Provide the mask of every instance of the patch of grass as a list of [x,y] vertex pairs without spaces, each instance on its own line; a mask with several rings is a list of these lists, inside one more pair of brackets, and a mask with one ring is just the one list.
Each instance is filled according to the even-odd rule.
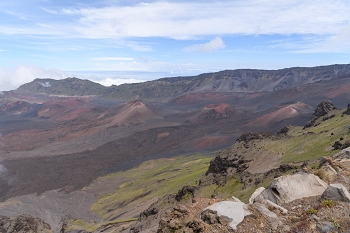
[[[299,126],[290,127],[288,134],[291,137],[280,140],[272,141],[274,140],[266,140],[266,148],[267,148],[275,153],[283,154],[282,162],[302,162],[302,161],[319,159],[323,156],[328,156],[335,153],[330,149],[334,142],[340,138],[344,140],[349,140],[350,138],[346,127],[349,123],[350,119],[349,117],[341,117],[341,111],[337,111],[335,117],[322,122],[318,126],[309,128],[304,130]],[[332,134],[328,134],[331,130]]]
[[342,228],[340,224],[339,221],[331,216],[329,216],[330,221],[334,224],[332,225],[339,230],[339,229],[343,229]]
[[[197,185],[199,180],[205,173],[214,154],[207,155],[196,154],[189,156],[181,156],[169,159],[162,159],[147,161],[136,167],[129,170],[108,175],[108,177],[113,177],[117,179],[120,177],[128,177],[128,181],[116,188],[115,193],[102,193],[91,209],[95,213],[99,215],[106,220],[114,219],[117,216],[123,213],[126,209],[130,209],[134,208],[138,205],[162,196],[175,193],[185,185]],[[104,177],[100,177],[98,182],[103,182]]]
[[210,197],[214,194],[215,190],[219,187],[215,184],[212,184],[212,185],[200,187],[200,188],[197,192],[196,190],[196,195],[201,197],[208,198],[212,198]]
[[[233,177],[229,179],[225,185],[221,186],[218,187],[215,191],[215,195],[220,198],[227,198],[231,197],[235,193],[237,193],[237,191],[241,190],[242,184],[235,178]],[[240,197],[236,196],[234,196],[238,198]]]
[[317,172],[316,170],[314,174],[320,178],[321,179],[325,179],[326,177],[326,172],[322,169],[318,169]]
[[314,209],[315,208],[311,208],[307,210],[307,213],[310,214],[317,214],[318,210]]
[[330,207],[334,206],[334,202],[331,200],[327,199],[323,199],[321,202],[322,205],[326,207]]

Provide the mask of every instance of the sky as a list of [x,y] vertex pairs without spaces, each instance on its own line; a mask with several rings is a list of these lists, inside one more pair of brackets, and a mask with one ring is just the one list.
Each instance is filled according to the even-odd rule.
[[107,86],[114,84],[140,82],[165,77],[186,76],[229,69],[249,68],[258,69],[276,69],[299,66],[308,67],[312,66],[350,63],[350,2],[346,0],[242,0],[193,1],[183,0],[153,1],[117,0],[86,0],[82,1],[68,0],[13,0],[0,2],[0,91],[15,89],[20,85],[36,78],[50,78],[59,79],[70,77],[89,79]]

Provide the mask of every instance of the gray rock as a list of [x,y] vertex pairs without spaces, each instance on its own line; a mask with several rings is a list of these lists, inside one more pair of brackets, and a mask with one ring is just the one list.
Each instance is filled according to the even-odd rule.
[[323,199],[327,199],[337,201],[342,201],[346,202],[350,201],[350,194],[342,184],[330,184],[327,188],[323,193],[321,197]]
[[332,222],[325,221],[321,221],[323,222],[318,223],[317,228],[318,231],[324,233],[338,232],[338,230],[334,225]]

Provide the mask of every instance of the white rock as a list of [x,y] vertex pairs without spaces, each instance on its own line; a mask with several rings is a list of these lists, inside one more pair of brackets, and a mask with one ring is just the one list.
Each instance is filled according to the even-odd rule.
[[265,190],[265,188],[263,187],[259,187],[259,188],[255,190],[255,191],[251,196],[249,200],[249,204],[253,204],[255,200],[255,198]]
[[205,210],[208,209],[215,211],[217,211],[217,215],[220,217],[223,217],[227,219],[229,223],[229,228],[234,229],[236,229],[237,225],[241,223],[244,219],[245,213],[244,208],[245,204],[241,202],[223,201],[224,202],[219,202],[212,205],[206,208]]
[[269,200],[276,204],[287,203],[295,200],[300,199],[307,197],[316,196],[320,195],[327,189],[327,184],[318,177],[312,174],[302,173],[296,173],[296,174],[278,177],[272,181],[268,188],[261,192],[255,199],[255,200],[263,204],[263,199]]

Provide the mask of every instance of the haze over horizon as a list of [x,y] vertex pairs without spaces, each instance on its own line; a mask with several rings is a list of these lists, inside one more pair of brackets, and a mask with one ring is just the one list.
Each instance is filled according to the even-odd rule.
[[15,0],[0,2],[0,90],[9,90],[37,78],[49,78],[60,79],[73,76],[92,80],[107,85],[146,81],[163,77],[191,75],[228,69],[248,68],[263,69],[276,69],[297,66],[313,66],[350,63],[350,3],[344,0],[288,1],[257,0],[237,1],[222,0],[213,2],[173,0],[165,1],[127,1],[121,0],[85,1],[29,0],[25,2]]

